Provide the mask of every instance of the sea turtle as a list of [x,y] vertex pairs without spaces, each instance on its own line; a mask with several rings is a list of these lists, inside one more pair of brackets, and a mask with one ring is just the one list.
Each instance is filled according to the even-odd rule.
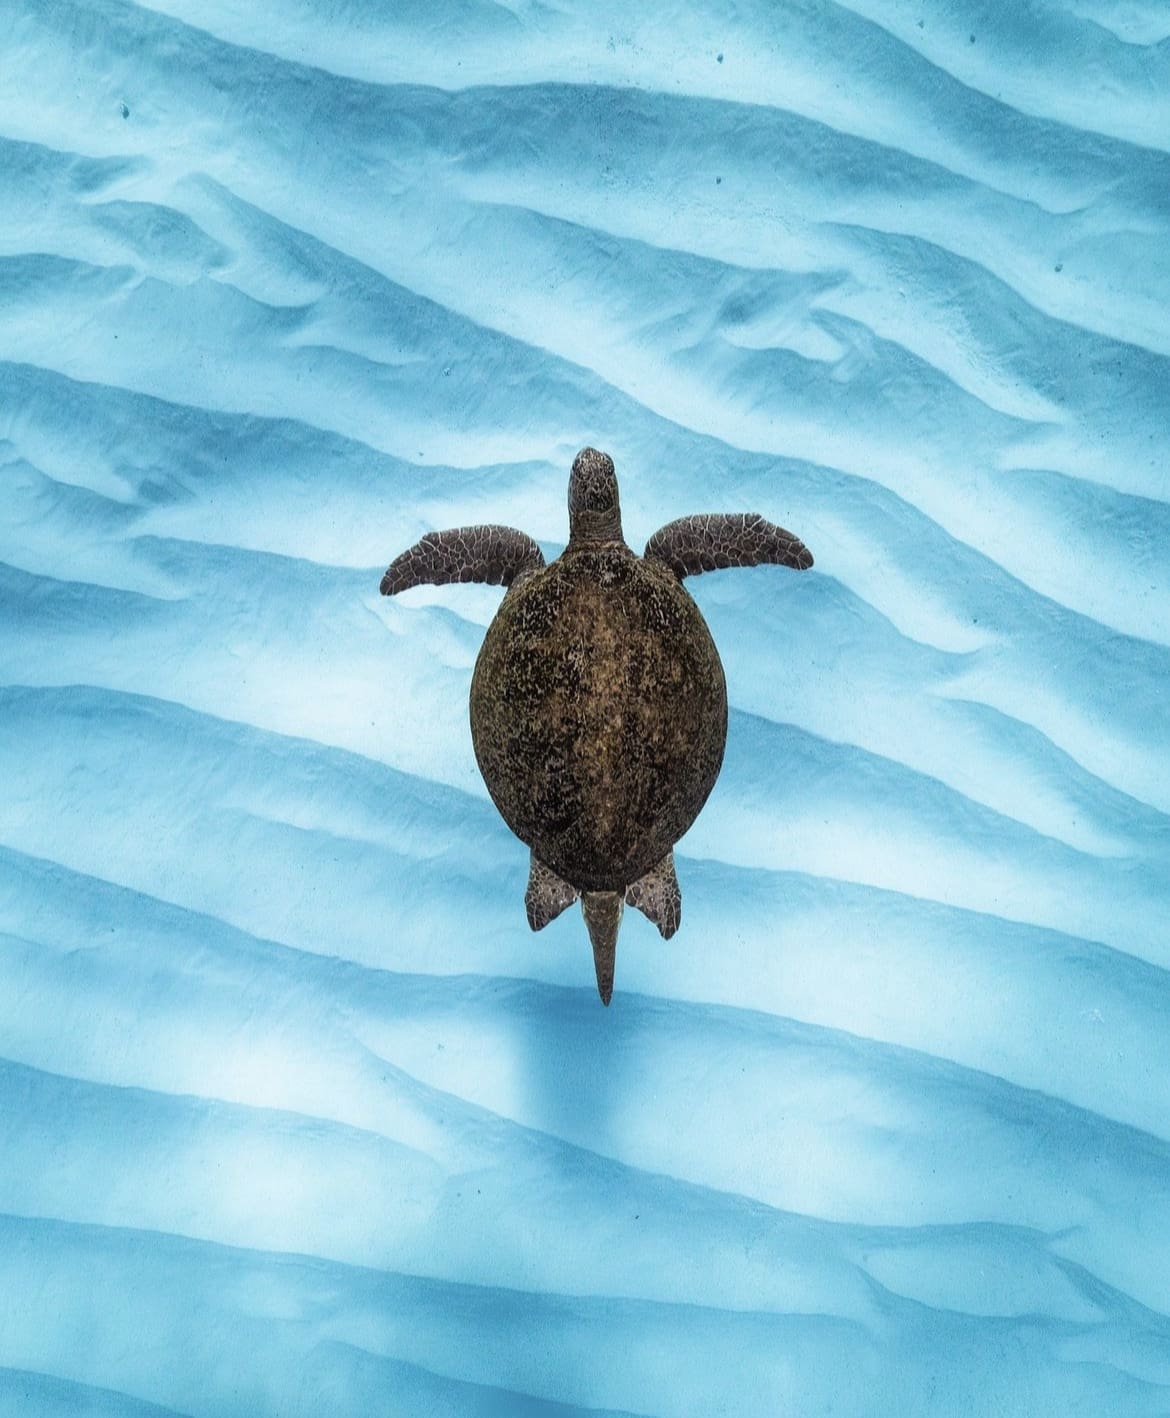
[[532,849],[526,903],[529,925],[539,931],[579,897],[593,948],[599,997],[608,1006],[612,994],[616,939],[625,902],[642,911],[668,939],[679,926],[682,902],[671,849],[702,809],[720,770],[726,738],[727,700],[722,663],[702,615],[681,582],[688,575],[721,568],[774,563],[805,571],[814,559],[798,538],[755,514],[704,514],[673,521],[652,535],[641,558],[624,541],[614,463],[607,454],[585,447],[573,461],[568,497],[570,536],[565,552],[548,566],[534,539],[510,527],[486,525],[430,533],[392,562],[380,583],[387,596],[423,583],[484,582],[508,587],[477,658],[470,694],[471,729],[476,757],[491,797],[508,825]]

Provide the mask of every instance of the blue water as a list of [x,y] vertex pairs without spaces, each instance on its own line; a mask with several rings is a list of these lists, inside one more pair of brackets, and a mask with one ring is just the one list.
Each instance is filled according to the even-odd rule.
[[[1164,0],[757,0],[639,6],[580,0],[158,0],[14,1],[0,13],[0,1020],[0,1414],[320,1418],[376,1415],[1085,1415],[1170,1415],[1170,14]],[[723,777],[678,854],[684,924],[671,942],[627,912],[612,1009],[601,1009],[579,911],[533,936],[523,918],[528,855],[495,813],[476,770],[466,718],[470,670],[501,591],[477,585],[377,595],[385,563],[428,529],[485,520],[521,525],[553,556],[564,543],[567,467],[586,442],[614,454],[631,543],[686,512],[755,510],[800,534],[817,558],[807,575],[766,567],[688,581],[724,655],[732,710]]]

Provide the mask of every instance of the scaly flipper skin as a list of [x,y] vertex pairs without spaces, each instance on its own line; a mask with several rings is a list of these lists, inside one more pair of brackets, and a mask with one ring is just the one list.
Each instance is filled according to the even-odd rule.
[[525,901],[528,923],[533,931],[541,930],[578,899],[579,892],[539,860],[533,852],[531,856],[529,881],[525,896]]
[[664,939],[669,939],[678,929],[681,919],[681,895],[671,852],[657,866],[626,888],[625,902],[642,912],[658,929]]
[[510,586],[524,573],[536,570],[544,565],[544,556],[535,540],[514,528],[497,525],[480,525],[429,533],[391,563],[381,581],[380,590],[383,595],[393,595],[421,584],[440,584],[474,582]]
[[766,563],[783,565],[798,570],[807,570],[813,566],[813,556],[800,540],[791,533],[756,514],[702,514],[672,521],[655,533],[645,547],[644,557],[665,563],[680,579],[707,571],[736,567],[748,567]]

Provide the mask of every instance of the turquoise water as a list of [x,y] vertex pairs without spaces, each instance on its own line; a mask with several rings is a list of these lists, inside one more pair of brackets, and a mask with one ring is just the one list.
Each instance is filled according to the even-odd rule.
[[[1170,14],[1162,0],[681,4],[298,0],[14,3],[0,17],[0,961],[0,1412],[17,1414],[352,1415],[1167,1415],[1170,1394]],[[614,454],[631,544],[686,512],[756,510],[798,533],[817,556],[807,575],[767,567],[689,580],[724,656],[732,711],[724,774],[678,854],[684,924],[671,942],[627,912],[611,1009],[601,1009],[578,911],[534,936],[523,918],[527,856],[487,800],[466,726],[470,670],[501,591],[476,585],[377,595],[385,563],[428,529],[486,520],[519,525],[558,554],[569,463],[586,442]]]

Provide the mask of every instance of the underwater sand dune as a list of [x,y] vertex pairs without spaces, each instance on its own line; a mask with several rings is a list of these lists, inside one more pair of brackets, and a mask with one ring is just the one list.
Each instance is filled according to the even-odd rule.
[[[1164,1414],[1170,1401],[1170,718],[1170,318],[1170,23],[1154,0],[913,9],[892,0],[774,5],[401,4],[196,0],[52,7],[23,0],[0,17],[8,83],[0,92],[0,1296],[0,1409],[32,1414],[764,1414]],[[553,557],[564,543],[566,470],[585,442],[615,455],[631,544],[688,511],[752,509],[796,530],[817,556],[807,577],[764,567],[689,582],[724,656],[732,715],[723,776],[678,855],[685,919],[671,942],[627,917],[612,1011],[600,1010],[578,912],[533,936],[523,919],[527,856],[489,804],[465,720],[470,674],[498,589],[429,587],[388,603],[377,592],[386,561],[430,528],[487,520],[521,525]]]

